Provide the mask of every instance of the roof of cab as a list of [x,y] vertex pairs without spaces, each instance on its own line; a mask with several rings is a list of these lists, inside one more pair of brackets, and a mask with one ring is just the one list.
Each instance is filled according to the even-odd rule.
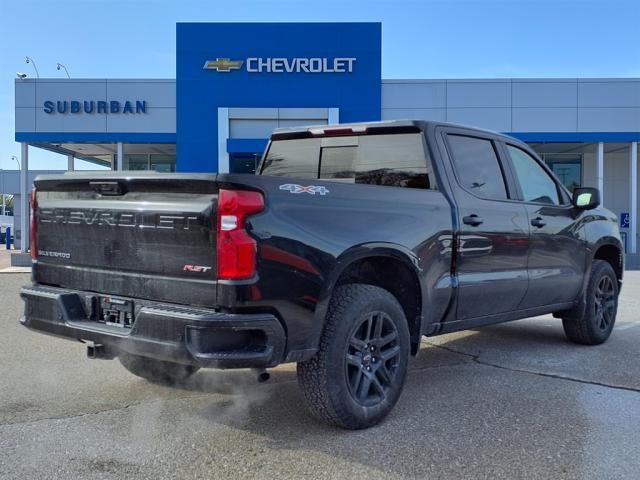
[[506,135],[498,132],[471,126],[445,122],[417,120],[387,120],[383,121],[378,121],[321,125],[316,125],[275,129],[271,136],[271,140],[280,140],[334,136],[374,134],[395,133],[415,133],[424,131],[428,128],[432,127],[441,126],[466,129],[502,137],[509,137]]

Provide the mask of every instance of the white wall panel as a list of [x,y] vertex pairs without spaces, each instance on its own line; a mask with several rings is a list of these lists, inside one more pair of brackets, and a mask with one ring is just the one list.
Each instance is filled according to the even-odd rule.
[[513,80],[512,87],[512,107],[577,107],[577,84],[576,80],[561,81],[537,81]]
[[578,127],[579,131],[611,132],[640,132],[640,107],[636,108],[582,108],[578,109]]
[[176,120],[175,109],[171,108],[151,108],[147,106],[146,114],[130,114],[106,115],[106,127],[108,132],[169,133],[176,132]]
[[229,114],[229,118],[234,119],[276,119],[278,116],[278,108],[228,108]]
[[446,109],[442,108],[383,108],[381,115],[382,120],[417,120],[446,121]]
[[36,107],[42,109],[44,102],[48,100],[54,101],[75,100],[81,101],[86,100],[106,100],[106,80],[94,81],[85,80],[71,81],[57,81],[43,80],[36,83]]
[[328,108],[278,108],[278,119],[311,119],[313,120],[318,119],[328,119]]
[[143,80],[130,81],[120,80],[108,80],[106,84],[106,88],[107,101],[116,100],[121,102],[128,101],[145,100],[150,108],[163,107],[176,108],[176,94],[175,81],[151,80],[147,81]]
[[35,91],[35,82],[28,81],[24,81],[20,80],[15,82],[15,108],[26,107],[30,107],[32,108],[36,106]]
[[274,129],[278,127],[278,123],[277,119],[267,120],[230,119],[229,123],[230,133],[230,138],[268,138]]
[[447,81],[447,108],[490,107],[509,107],[511,95],[511,83],[509,80],[501,81]]
[[507,132],[511,131],[511,110],[508,108],[449,108],[447,111],[447,121],[464,125],[478,127],[503,132]]
[[382,108],[444,108],[446,104],[446,85],[445,81],[433,81],[431,82],[417,82],[415,83],[403,82],[396,83],[392,82],[382,82]]
[[322,119],[278,119],[278,128],[290,128],[306,126],[321,125],[326,125],[328,122],[326,118]]
[[35,131],[35,108],[30,108],[17,107],[15,110],[15,132],[31,132]]
[[36,132],[105,132],[107,123],[107,115],[87,114],[60,114],[56,113],[48,114],[44,112],[42,108],[35,108],[36,128]]
[[575,132],[577,129],[577,112],[575,108],[512,108],[512,132]]
[[578,107],[640,107],[640,80],[630,80],[578,80]]

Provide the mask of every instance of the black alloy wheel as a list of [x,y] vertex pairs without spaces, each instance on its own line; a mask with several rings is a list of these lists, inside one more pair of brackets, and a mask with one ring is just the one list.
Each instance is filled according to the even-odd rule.
[[387,397],[389,390],[394,383],[401,351],[398,341],[398,332],[394,323],[386,313],[379,311],[369,313],[355,328],[348,343],[345,361],[346,374],[348,379],[349,390],[354,400],[364,406],[372,406],[381,402]]
[[594,301],[596,326],[602,331],[606,331],[614,320],[615,316],[616,298],[616,294],[613,281],[610,276],[603,276],[599,281],[596,288]]

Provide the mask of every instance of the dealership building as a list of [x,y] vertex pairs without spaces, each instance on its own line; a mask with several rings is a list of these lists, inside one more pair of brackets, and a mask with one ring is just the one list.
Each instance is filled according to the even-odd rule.
[[[15,140],[21,143],[21,177],[8,181],[18,193],[29,189],[32,174],[27,175],[29,150],[37,147],[67,155],[69,170],[78,158],[117,170],[156,170],[162,172],[253,172],[272,130],[279,127],[393,119],[414,119],[447,121],[504,132],[530,144],[568,187],[583,186],[600,187],[604,205],[616,213],[630,263],[636,263],[638,248],[638,143],[640,139],[640,78],[465,79],[382,79],[381,74],[381,23],[178,23],[177,28],[176,79],[15,79]],[[18,245],[28,227],[25,216],[16,219]],[[16,215],[25,210],[26,196],[22,196]]]

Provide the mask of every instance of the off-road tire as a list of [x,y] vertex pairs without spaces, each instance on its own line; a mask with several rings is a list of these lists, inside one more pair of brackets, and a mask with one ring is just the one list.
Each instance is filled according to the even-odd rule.
[[568,339],[575,343],[586,345],[599,345],[608,339],[614,327],[618,303],[618,281],[612,266],[605,260],[593,260],[590,277],[585,293],[585,305],[578,316],[567,316],[562,318],[563,328]]
[[183,382],[199,370],[199,367],[158,360],[125,353],[118,356],[121,364],[131,373],[154,383],[169,385]]
[[[409,329],[402,307],[391,293],[379,287],[363,284],[346,284],[336,289],[330,302],[318,351],[313,358],[297,364],[297,380],[308,407],[314,416],[323,421],[347,429],[359,429],[371,427],[386,417],[395,405],[401,393],[407,374],[410,345]],[[383,343],[396,334],[395,340]],[[361,363],[359,367],[355,365],[354,358]],[[379,323],[380,334],[375,330]]]

